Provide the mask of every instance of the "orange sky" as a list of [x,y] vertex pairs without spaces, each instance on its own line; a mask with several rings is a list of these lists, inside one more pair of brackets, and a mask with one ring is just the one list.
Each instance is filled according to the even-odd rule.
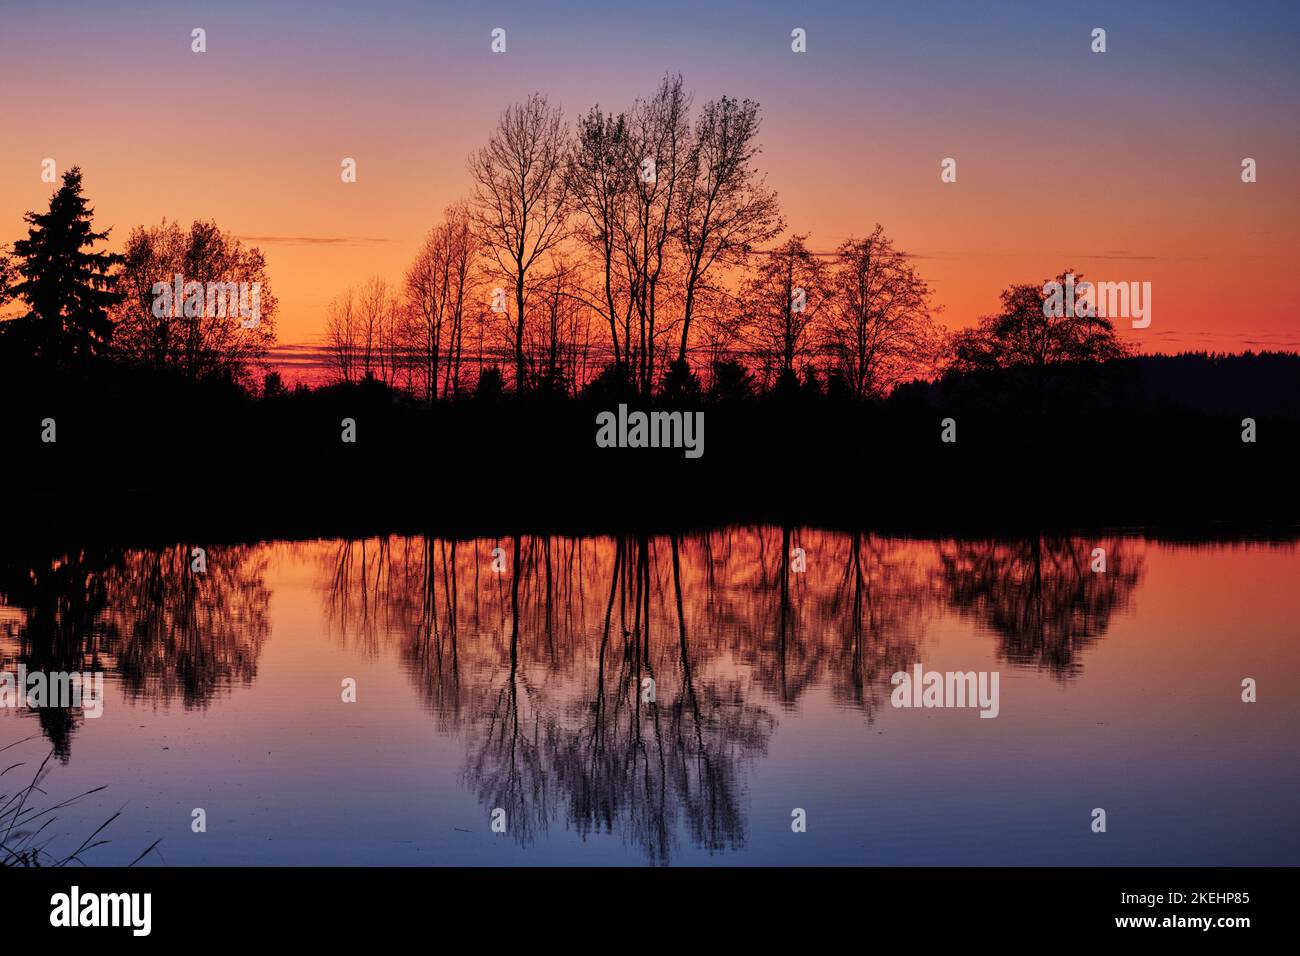
[[[836,2],[788,9],[661,4],[643,17],[593,4],[498,5],[489,11],[389,1],[323,11],[316,5],[136,3],[7,10],[0,45],[6,120],[0,151],[0,243],[22,236],[21,214],[45,206],[53,187],[39,179],[43,157],[84,168],[86,193],[118,244],[133,225],[209,218],[265,250],[279,309],[281,343],[313,343],[323,330],[322,307],[341,290],[376,274],[397,280],[445,204],[468,193],[466,156],[486,139],[501,109],[537,89],[563,105],[570,117],[594,104],[623,108],[670,70],[683,72],[699,103],[723,93],[754,98],[764,106],[763,163],[790,225],[824,250],[881,222],[900,248],[915,254],[950,327],[964,327],[996,307],[998,291],[1012,282],[1039,282],[1069,265],[1097,280],[1152,282],[1153,324],[1145,331],[1120,330],[1143,350],[1299,348],[1300,332],[1287,282],[1300,249],[1300,128],[1293,43],[1300,14],[1291,6],[1265,4],[1242,17],[1223,4],[1189,4],[1135,11],[1104,3],[1083,16],[1011,2],[980,12],[922,3],[887,15]],[[1088,33],[1100,22],[1108,28],[1108,52],[1091,54]],[[508,30],[507,54],[489,52],[489,31],[498,24]],[[808,53],[792,54],[788,34],[795,24],[808,30]],[[342,184],[338,164],[345,155],[358,159],[358,183]],[[1242,184],[1239,165],[1246,155],[1259,161],[1259,182]],[[958,182],[940,183],[938,162],[949,155],[958,162]],[[208,53],[190,52],[192,27],[208,30]]]

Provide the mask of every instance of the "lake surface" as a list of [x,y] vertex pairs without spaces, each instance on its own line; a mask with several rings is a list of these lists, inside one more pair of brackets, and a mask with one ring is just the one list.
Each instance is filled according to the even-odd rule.
[[[107,685],[102,717],[66,709],[0,708],[0,752],[1,794],[18,790],[53,749],[39,802],[49,806],[101,785],[104,789],[57,811],[48,852],[70,852],[120,808],[86,863],[123,865],[161,838],[153,865],[397,864],[1068,864],[1300,864],[1300,556],[1295,543],[1172,544],[1136,537],[916,540],[801,529],[736,527],[674,537],[325,540],[207,548],[205,572],[191,571],[193,542],[162,549],[0,554],[0,670],[102,670]],[[998,673],[998,717],[984,720],[976,708],[895,708],[890,676],[920,663],[926,671]],[[1256,680],[1258,702],[1242,702],[1243,679]],[[1094,808],[1106,810],[1106,833],[1092,832]],[[195,807],[206,811],[206,833],[190,828]],[[803,549],[806,570],[791,570],[793,549]],[[1106,571],[1094,572],[1094,548],[1105,550]],[[793,832],[794,811],[802,809],[807,831]]]

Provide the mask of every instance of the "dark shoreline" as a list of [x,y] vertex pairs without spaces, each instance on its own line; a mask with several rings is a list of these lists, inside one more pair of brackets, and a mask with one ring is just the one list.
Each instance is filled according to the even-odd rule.
[[456,538],[541,534],[573,536],[669,534],[748,524],[819,528],[921,538],[1010,538],[1041,534],[1129,534],[1169,541],[1299,540],[1300,524],[1294,497],[1295,462],[1261,456],[1253,468],[1198,484],[1174,485],[1192,466],[1167,457],[1165,471],[1144,470],[1149,486],[1143,494],[1113,487],[1100,491],[1080,482],[1037,483],[1022,469],[1016,485],[996,479],[1008,477],[985,468],[982,481],[960,477],[982,472],[970,458],[959,460],[950,485],[918,470],[901,470],[856,483],[841,474],[791,474],[784,469],[758,476],[751,463],[735,463],[735,471],[748,471],[750,484],[740,491],[717,465],[694,476],[686,466],[667,464],[652,472],[632,467],[574,467],[563,481],[538,480],[516,489],[489,468],[415,479],[374,481],[344,467],[296,484],[259,485],[255,494],[240,494],[242,476],[228,472],[222,480],[196,485],[115,482],[107,491],[111,507],[99,508],[100,499],[69,500],[69,489],[53,484],[24,487],[25,507],[6,509],[0,520],[0,532],[8,541],[81,546],[94,541],[146,545],[184,541],[222,543],[403,534]]
[[[1102,365],[1055,369],[1047,381],[1018,369],[907,385],[882,402],[846,402],[818,393],[797,392],[710,402],[588,393],[582,398],[471,397],[430,406],[373,382],[255,398],[234,385],[192,384],[110,364],[87,379],[0,382],[0,532],[12,541],[234,541],[411,533],[459,536],[525,533],[653,533],[751,522],[933,536],[993,536],[1131,529],[1173,539],[1296,538],[1300,532],[1300,355],[1227,356],[1147,357]],[[689,459],[682,448],[597,448],[597,416],[625,402],[632,408],[704,412],[704,457]],[[41,441],[47,419],[57,421],[57,441]],[[355,421],[355,443],[342,441],[343,419]],[[1256,441],[1241,440],[1246,417],[1255,422]],[[946,419],[955,421],[956,443],[942,441]]]

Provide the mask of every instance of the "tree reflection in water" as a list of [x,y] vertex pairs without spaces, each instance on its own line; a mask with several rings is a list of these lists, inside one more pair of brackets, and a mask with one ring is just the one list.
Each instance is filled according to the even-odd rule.
[[[1080,653],[1108,630],[1113,616],[1126,608],[1143,572],[1143,561],[1139,550],[1121,538],[1084,540],[1037,536],[1026,540],[944,543],[940,548],[942,586],[953,607],[975,617],[998,637],[1000,656],[1015,664],[1044,669],[1062,680],[1077,675],[1081,667]],[[1094,547],[1105,551],[1106,569],[1103,573],[1091,570]]]
[[[52,556],[0,554],[0,664],[49,671],[104,670],[130,699],[202,709],[231,686],[252,684],[270,629],[270,562],[320,568],[321,608],[334,639],[367,656],[396,655],[439,732],[454,735],[464,743],[464,781],[488,813],[502,808],[512,837],[526,845],[555,825],[586,834],[615,832],[657,863],[669,861],[679,840],[720,853],[745,844],[748,781],[755,762],[765,754],[781,714],[817,692],[872,722],[888,700],[890,675],[917,662],[930,624],[953,608],[996,636],[999,655],[1014,665],[1040,668],[1063,680],[1079,672],[1083,654],[1128,604],[1142,574],[1142,544],[1131,539],[1081,540],[1042,536],[1016,541],[923,541],[780,527],[735,527],[682,535],[584,538],[533,536],[453,541],[420,536],[210,548],[205,573],[192,571],[190,545],[138,550],[85,550]],[[66,761],[79,714],[48,707],[39,712],[42,729]],[[1105,574],[1090,569],[1094,546],[1107,551]],[[791,570],[796,547],[807,553],[807,571]]]
[[[167,548],[140,550],[86,550],[39,556],[29,554],[0,556],[0,600],[21,612],[6,623],[0,662],[26,665],[28,672],[104,671],[115,675],[128,697],[166,706],[177,700],[186,708],[204,708],[225,688],[254,681],[258,659],[269,633],[269,590],[264,581],[268,552],[266,547],[240,546],[207,549],[206,572],[193,572],[190,545],[175,545]],[[68,708],[40,707],[37,717],[61,760],[67,761],[78,716]]]
[[[635,843],[654,861],[668,861],[679,830],[696,844],[718,852],[744,844],[746,778],[753,761],[765,753],[781,707],[794,707],[809,689],[824,685],[837,700],[872,717],[888,696],[888,675],[913,662],[932,604],[924,550],[904,541],[773,528],[736,528],[684,536],[579,539],[529,536],[460,542],[408,538],[338,543],[328,556],[326,605],[339,635],[373,653],[386,639],[398,642],[405,666],[442,729],[462,733],[467,741],[466,780],[486,808],[505,809],[511,835],[525,844],[558,820],[581,833],[614,832]],[[789,555],[796,539],[813,558],[817,573],[792,573]],[[492,572],[495,548],[505,558],[503,573]]]

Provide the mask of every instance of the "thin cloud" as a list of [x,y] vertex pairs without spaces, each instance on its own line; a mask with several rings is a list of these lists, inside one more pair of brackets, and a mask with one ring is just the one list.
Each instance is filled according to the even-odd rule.
[[357,237],[353,236],[236,236],[239,240],[252,243],[260,243],[268,245],[368,245],[388,243],[394,240],[385,238]]

